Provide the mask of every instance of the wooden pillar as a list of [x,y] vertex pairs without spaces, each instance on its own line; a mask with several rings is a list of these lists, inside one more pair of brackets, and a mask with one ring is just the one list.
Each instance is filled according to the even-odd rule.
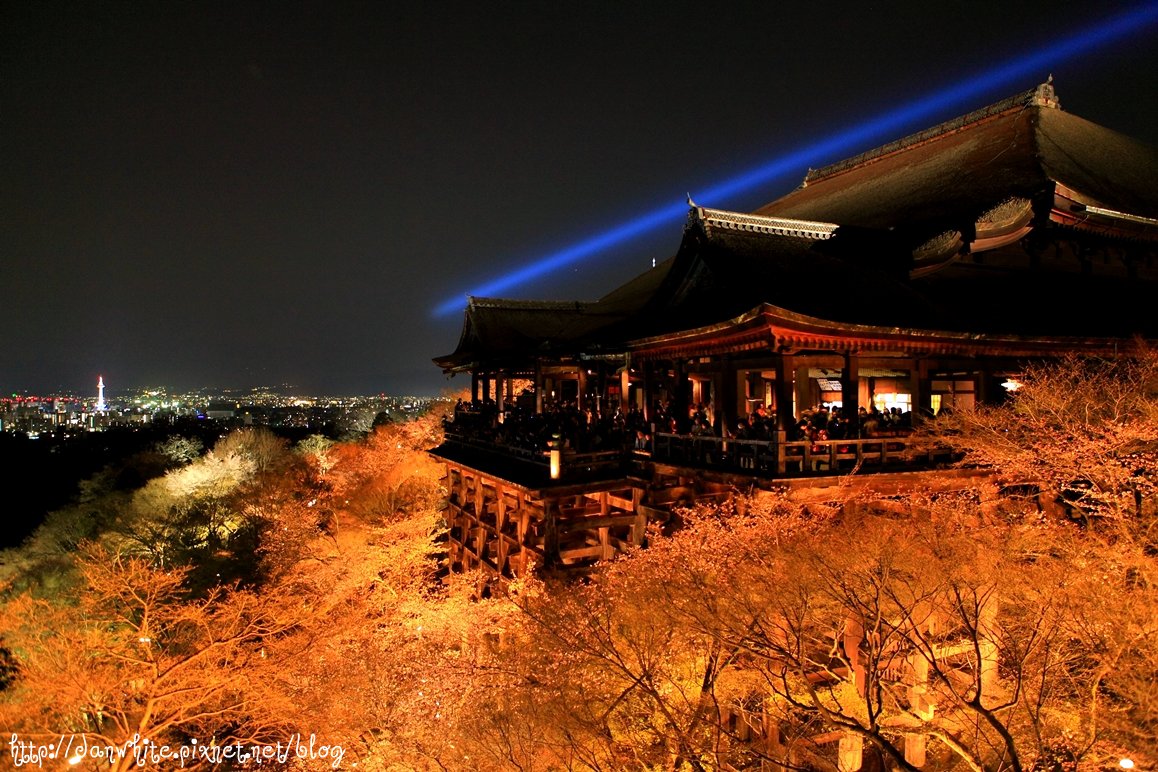
[[596,417],[601,417],[606,414],[609,409],[608,381],[605,363],[601,361],[597,363],[595,373],[596,378],[594,413]]
[[646,360],[643,364],[641,376],[641,390],[643,397],[643,401],[642,410],[645,423],[650,423],[653,419],[653,410],[652,403],[654,398],[653,391],[655,384],[655,379],[653,373],[654,364],[650,360]]
[[508,395],[510,380],[502,377],[503,375],[502,371],[496,372],[496,397],[497,407],[500,414],[505,410],[505,402]]
[[905,761],[915,767],[920,768],[926,764],[927,760],[927,739],[925,734],[921,733],[906,733],[903,737],[904,755]]
[[[936,706],[929,697],[928,683],[929,679],[929,663],[922,654],[916,654],[909,657],[909,681],[908,694],[911,711],[922,721],[933,721]],[[904,734],[904,756],[906,761],[916,767],[923,767],[926,762],[926,735],[922,732]]]
[[597,529],[600,545],[600,560],[609,560],[614,557],[614,549],[611,544],[610,539],[610,527],[602,526]]
[[843,364],[841,377],[842,397],[842,414],[855,430],[859,433],[858,410],[860,405],[859,392],[859,357],[855,351],[846,351],[843,355]]
[[477,404],[480,400],[479,391],[480,383],[479,374],[477,370],[472,370],[471,375],[471,402]]
[[[779,709],[775,707],[766,705],[763,709],[763,732],[765,739],[765,754],[776,762],[781,762],[770,768],[778,770],[790,769],[790,747],[784,743],[781,734],[780,723],[775,714]],[[760,769],[767,769],[762,762]]]
[[516,576],[525,576],[529,561],[528,554],[529,511],[523,491],[519,491],[516,495],[517,520],[517,540],[520,548],[518,572]]
[[646,516],[641,509],[641,503],[643,495],[643,488],[632,487],[632,511],[635,516],[631,531],[631,543],[638,548],[644,545],[647,523]]
[[795,423],[795,416],[793,406],[793,379],[794,357],[788,354],[778,354],[775,358],[775,373],[776,429],[781,432],[788,432]]
[[587,371],[584,365],[580,362],[578,367],[577,378],[577,405],[579,410],[584,410],[587,406]]
[[630,410],[629,396],[630,392],[630,373],[629,362],[625,362],[620,374],[620,412],[625,416]]
[[718,420],[722,421],[723,425],[718,427],[720,436],[725,436],[735,428],[735,423],[741,412],[738,407],[739,396],[738,389],[737,371],[730,356],[724,356],[721,362],[722,370],[719,377],[721,388],[715,399],[719,416]]
[[[610,527],[601,525],[598,529],[598,534],[601,550],[601,560],[609,560],[614,556],[615,550],[610,541]],[[606,518],[610,513],[610,496],[608,491],[601,491],[598,495],[598,502],[600,509],[600,516]]]
[[557,510],[556,501],[549,499],[544,499],[542,503],[544,516],[544,543],[543,548],[544,560],[547,565],[555,565],[559,563],[559,543]]
[[459,505],[462,510],[465,510],[468,505],[468,478],[464,470],[460,469],[459,484]]
[[498,572],[501,577],[507,570],[507,566],[509,546],[504,531],[506,523],[506,511],[505,488],[496,480],[495,488],[496,498],[496,517],[497,553],[496,560]]
[[913,378],[912,409],[912,422],[914,426],[931,416],[931,398],[932,384],[929,375],[929,363],[925,360],[921,359],[916,361],[912,373]]
[[848,732],[843,732],[839,740],[838,755],[838,772],[855,772],[861,768],[863,753],[863,740],[861,736]]
[[674,391],[672,401],[672,411],[677,422],[678,429],[681,433],[687,431],[689,410],[688,395],[688,383],[683,361],[677,358],[673,363],[674,378],[675,382],[673,387]]
[[994,396],[1000,396],[993,393],[994,379],[989,373],[987,368],[982,368],[975,372],[975,402],[976,406],[986,405],[991,404],[996,401]]
[[795,407],[797,415],[801,414],[805,411],[814,407],[812,395],[811,382],[809,375],[809,367],[806,365],[797,365],[794,369],[794,385]]
[[997,635],[995,630],[998,601],[992,595],[979,611],[977,630],[980,676],[981,703],[987,707],[994,705],[998,702],[996,691],[998,686],[998,647],[996,643]]

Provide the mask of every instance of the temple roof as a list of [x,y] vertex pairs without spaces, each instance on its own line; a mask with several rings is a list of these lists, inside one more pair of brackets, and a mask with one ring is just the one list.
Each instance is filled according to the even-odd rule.
[[902,228],[930,235],[969,224],[982,214],[1012,197],[1034,200],[1052,195],[1056,183],[1076,192],[1091,205],[1158,221],[1158,150],[1136,140],[1061,110],[1049,83],[1034,90],[842,162],[809,173],[801,187],[757,210],[760,215],[820,220],[877,229]]
[[[834,320],[891,323],[928,322],[937,312],[906,285],[907,252],[883,235],[850,229],[843,231],[815,221],[776,220],[776,227],[784,232],[768,232],[753,222],[738,228],[721,211],[693,207],[678,254],[646,306],[615,329],[621,340],[717,322],[743,313],[765,302]],[[873,260],[859,259],[871,252]],[[764,219],[748,215],[747,220]]]
[[567,354],[577,345],[587,341],[592,333],[625,316],[614,304],[602,305],[596,302],[558,301],[528,301],[473,297],[468,298],[463,330],[455,352],[433,360],[445,370],[450,371],[469,368],[475,361],[503,362],[516,366],[529,362],[536,356]]
[[1154,244],[1158,242],[1158,150],[1062,111],[1049,84],[808,175],[802,187],[750,214],[691,206],[678,253],[596,301],[559,303],[470,298],[457,351],[434,361],[448,373],[481,364],[509,369],[528,368],[542,355],[557,361],[636,350],[641,341],[731,325],[735,335],[749,335],[771,312],[827,321],[835,328],[884,331],[883,336],[972,335],[1013,341],[1027,335],[1063,343],[1066,337],[1158,338],[1158,316],[1150,311],[1158,286]]

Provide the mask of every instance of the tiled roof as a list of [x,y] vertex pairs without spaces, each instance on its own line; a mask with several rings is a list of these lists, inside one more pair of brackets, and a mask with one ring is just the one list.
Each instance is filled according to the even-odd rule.
[[1036,99],[1013,99],[919,134],[815,172],[798,189],[756,211],[756,215],[819,220],[879,229],[900,228],[932,235],[968,223],[998,203],[1011,197],[1034,199],[1050,193],[1058,182],[1107,208],[1148,218],[1158,218],[1158,150],[1060,109],[1055,103]]
[[[750,214],[691,206],[678,254],[593,302],[542,302],[471,298],[457,351],[434,360],[447,371],[469,368],[474,362],[528,364],[541,355],[557,359],[623,351],[634,341],[726,324],[771,306],[838,325],[982,335],[1158,337],[1158,317],[1150,312],[1158,287],[1150,267],[1158,240],[1158,150],[1061,110],[1049,84],[808,175],[805,186]],[[1039,269],[1031,241],[1056,228],[1048,238],[1068,245],[1050,270]],[[1096,272],[1091,264],[1095,253],[1120,263]],[[1098,251],[1108,235],[1113,249]]]

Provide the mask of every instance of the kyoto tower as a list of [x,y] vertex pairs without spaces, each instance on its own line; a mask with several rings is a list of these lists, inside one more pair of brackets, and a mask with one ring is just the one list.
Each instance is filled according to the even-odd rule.
[[106,412],[107,409],[104,397],[104,389],[103,376],[98,376],[98,396],[94,411],[100,413]]

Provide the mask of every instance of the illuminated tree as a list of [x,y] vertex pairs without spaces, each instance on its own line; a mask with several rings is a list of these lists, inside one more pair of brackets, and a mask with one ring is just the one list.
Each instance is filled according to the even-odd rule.
[[826,518],[787,501],[767,497],[741,510],[688,512],[685,528],[603,568],[584,585],[554,588],[519,602],[531,621],[518,676],[474,727],[481,744],[513,754],[528,768],[546,756],[557,764],[595,768],[634,766],[713,768],[771,762],[796,767],[856,769],[863,751],[904,769],[960,763],[973,770],[1041,768],[1058,764],[1100,764],[1123,753],[1139,760],[1154,743],[1153,683],[1158,682],[1153,559],[1131,545],[1101,542],[1072,525],[1018,517],[1013,511],[982,514],[971,497],[930,499],[914,496],[898,501],[838,497]]
[[408,512],[418,512],[436,505],[442,494],[439,482],[443,469],[425,452],[441,442],[441,421],[435,414],[428,414],[407,422],[385,424],[375,428],[362,442],[345,444],[336,449],[330,476],[336,507],[364,520],[371,521],[394,518]]
[[[220,587],[195,600],[187,597],[185,571],[160,569],[143,560],[92,549],[78,561],[83,580],[73,602],[41,600],[22,593],[0,606],[0,626],[19,668],[14,683],[0,694],[0,724],[33,741],[74,733],[92,745],[125,747],[137,736],[157,742],[174,742],[186,737],[249,742],[266,740],[281,733],[293,708],[268,688],[269,674],[284,664],[267,653],[267,647],[309,616],[292,596],[259,595]],[[114,770],[131,769],[135,763],[131,754],[111,765]]]
[[1158,352],[1140,346],[1132,355],[1112,360],[1070,358],[1060,362],[1029,366],[1005,405],[957,411],[939,418],[929,427],[938,439],[965,453],[964,463],[991,467],[1004,484],[1041,487],[1047,506],[1055,497],[1065,502],[1074,515],[1125,525],[1130,531],[1150,532],[1158,511],[1155,495],[1158,490]]
[[302,727],[348,747],[362,769],[471,768],[459,737],[461,724],[472,712],[478,693],[494,680],[488,633],[502,626],[500,619],[514,608],[501,601],[472,601],[473,582],[442,581],[441,521],[431,512],[379,525],[352,520],[328,554],[319,550],[280,579],[280,586],[311,600],[313,618],[276,645],[291,650],[308,646],[309,656],[292,659],[274,675],[272,686],[297,705]]
[[200,457],[204,451],[204,447],[201,441],[195,438],[187,438],[179,435],[175,435],[156,445],[156,451],[175,465],[185,465],[191,463]]
[[234,430],[217,442],[213,449],[214,454],[223,458],[235,456],[245,459],[259,473],[273,469],[289,457],[288,441],[276,435],[267,428],[258,426]]
[[321,435],[314,434],[300,441],[295,448],[300,453],[311,459],[316,466],[319,477],[325,478],[336,462],[334,451],[335,442]]
[[238,497],[244,485],[254,479],[256,468],[252,459],[227,445],[221,453],[216,448],[192,464],[174,469],[164,476],[153,480],[136,492],[101,539],[115,552],[137,555],[158,566],[190,567],[196,572],[192,577],[201,587],[250,575],[253,561],[237,560],[237,552],[252,553],[255,545],[251,525],[242,513]]

